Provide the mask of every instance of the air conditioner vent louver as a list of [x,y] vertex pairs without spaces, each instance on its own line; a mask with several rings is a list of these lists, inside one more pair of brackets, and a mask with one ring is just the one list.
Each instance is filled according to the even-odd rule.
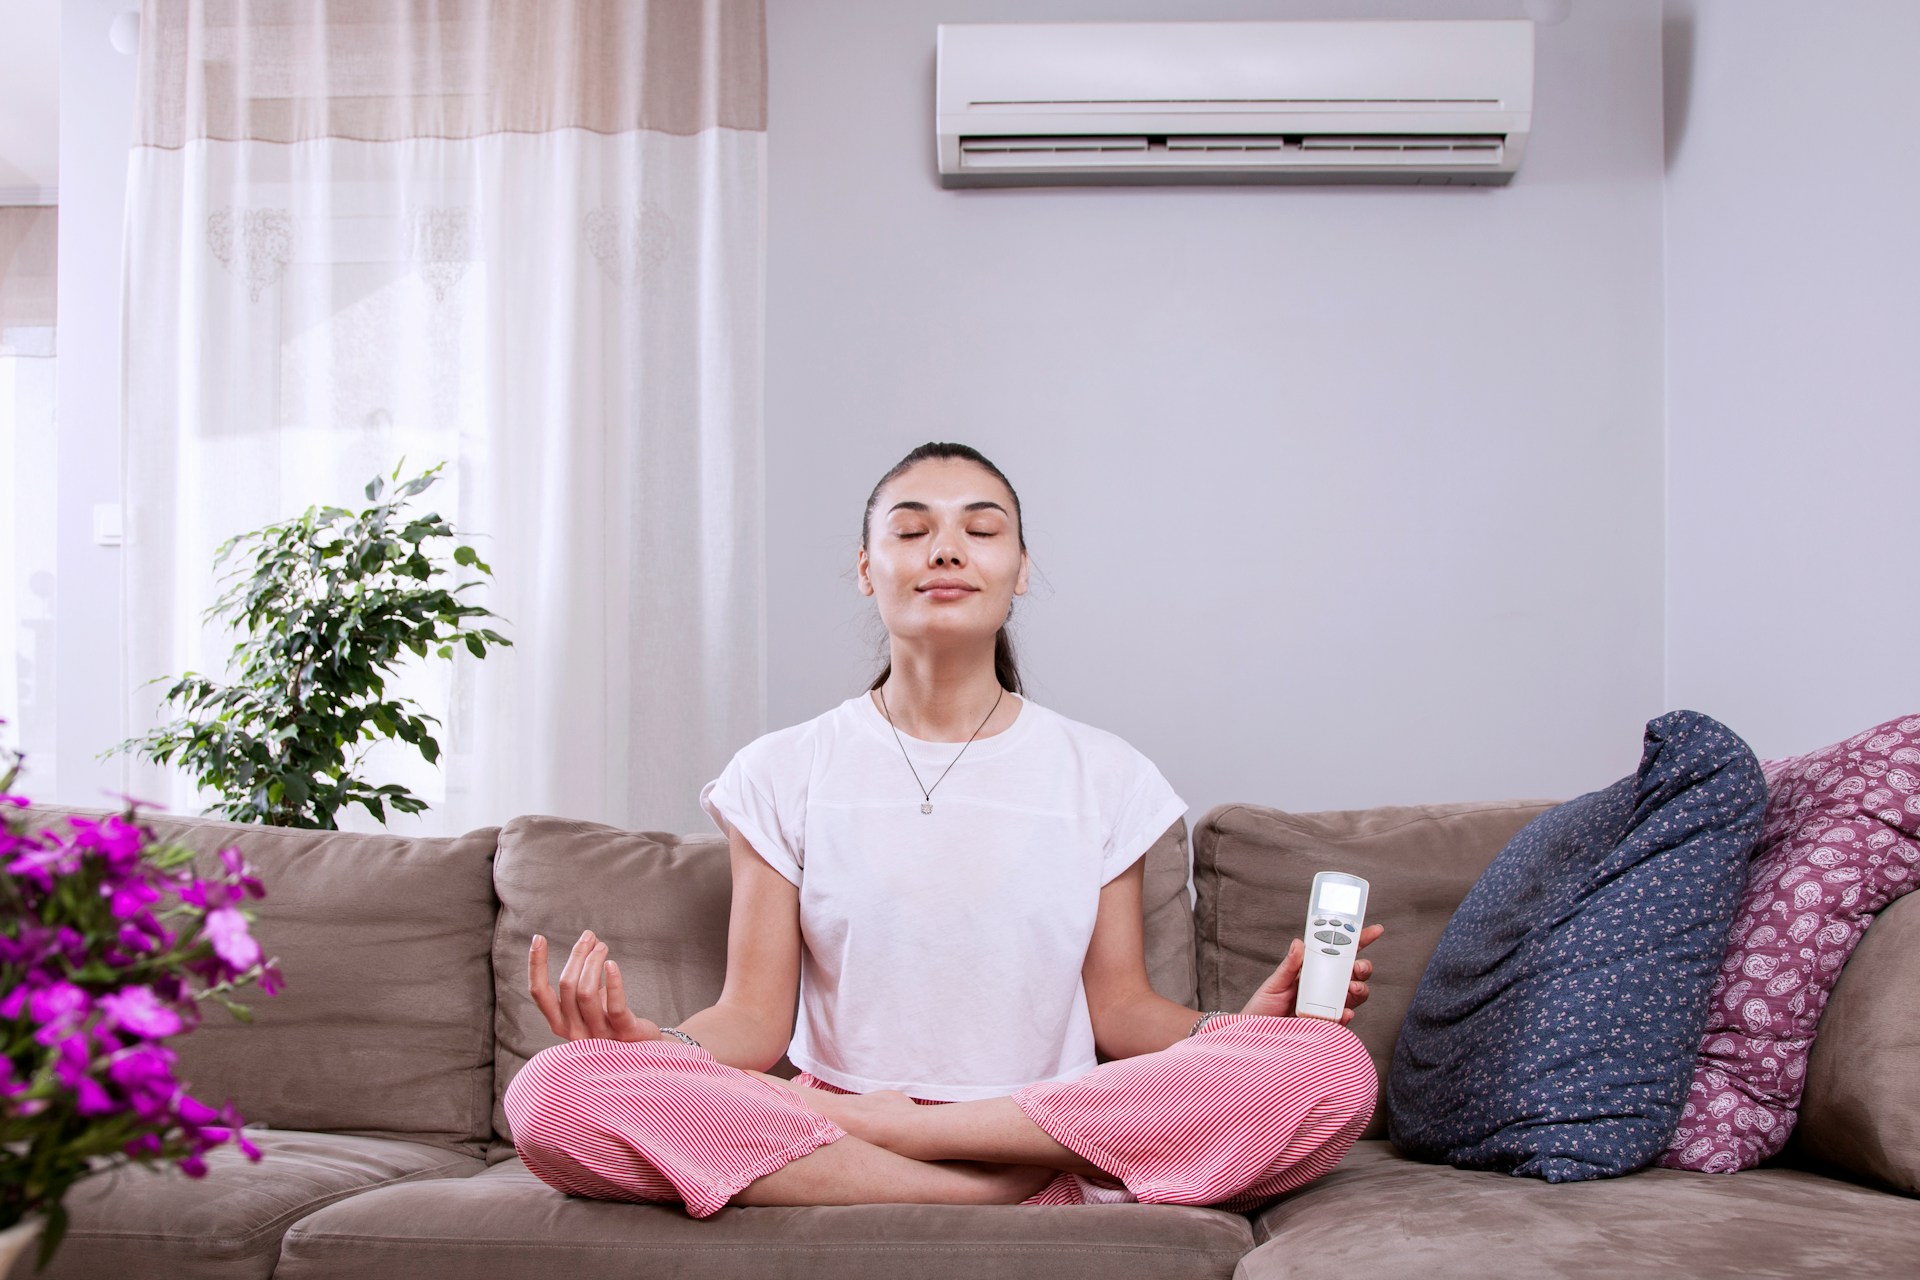
[[1362,166],[1417,166],[1426,170],[1499,164],[1503,149],[1502,139],[1485,137],[1251,136],[1157,136],[966,137],[959,140],[960,165],[971,172],[1125,168],[1129,171],[1161,170],[1180,172],[1200,170],[1317,172]]
[[949,186],[1149,182],[1506,182],[1519,165],[1531,119],[1533,26],[1525,20],[1378,22],[1221,22],[950,25],[939,28],[937,135],[940,177]]

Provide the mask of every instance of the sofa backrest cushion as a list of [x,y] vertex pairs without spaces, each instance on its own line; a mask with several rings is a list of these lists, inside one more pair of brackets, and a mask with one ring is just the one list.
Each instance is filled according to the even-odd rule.
[[1853,951],[1822,1014],[1810,1059],[1798,1124],[1788,1152],[1913,1196],[1920,1196],[1920,893],[1911,893],[1880,912]]
[[[1385,925],[1386,933],[1364,953],[1376,965],[1369,998],[1352,1023],[1384,1082],[1398,1029],[1429,958],[1455,908],[1501,847],[1549,803],[1541,801],[1510,801],[1295,814],[1249,805],[1226,805],[1208,812],[1196,826],[1194,840],[1199,998],[1202,1009],[1238,1010],[1283,958],[1291,940],[1302,934],[1313,875],[1322,870],[1343,870],[1369,880],[1368,922]],[[1386,1134],[1386,1108],[1378,1106],[1364,1138]]]
[[[493,940],[495,982],[495,1096],[492,1123],[498,1138],[489,1160],[511,1156],[511,1131],[499,1100],[513,1077],[534,1053],[559,1041],[528,996],[528,951],[535,932],[547,937],[551,979],[557,982],[561,966],[581,932],[592,927],[619,964],[630,1004],[641,1015],[669,1025],[708,1006],[719,996],[724,981],[731,880],[727,843],[719,834],[691,836],[625,831],[594,823],[551,817],[521,817],[502,828],[494,866],[495,886],[501,905]],[[1180,820],[1148,852],[1143,906],[1149,975],[1157,991],[1186,1005],[1194,1000],[1193,925],[1186,888],[1188,870],[1186,828]],[[776,1073],[791,1074],[784,1062]]]
[[[217,850],[235,846],[257,870],[267,895],[251,905],[254,936],[285,973],[285,990],[270,998],[251,988],[240,997],[254,1015],[250,1026],[209,1005],[199,1028],[169,1043],[179,1054],[178,1072],[195,1096],[215,1104],[231,1099],[245,1119],[271,1127],[412,1140],[471,1155],[483,1154],[489,1137],[493,1065],[491,980],[487,962],[495,912],[490,870],[497,830],[489,828],[450,839],[288,829],[167,816],[148,820],[158,837],[194,848],[199,875],[218,873]],[[35,807],[34,825],[100,811]]]

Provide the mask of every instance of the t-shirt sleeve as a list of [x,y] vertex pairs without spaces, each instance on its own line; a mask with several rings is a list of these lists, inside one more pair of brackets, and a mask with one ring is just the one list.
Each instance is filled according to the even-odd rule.
[[779,761],[768,740],[762,739],[739,751],[718,778],[704,786],[700,795],[701,806],[724,834],[730,826],[738,830],[768,864],[796,886],[800,885],[804,863],[804,787],[780,776]]
[[1105,884],[1126,870],[1149,850],[1174,822],[1185,815],[1187,805],[1150,761],[1134,751],[1131,775],[1121,787],[1122,800],[1111,825],[1103,859],[1101,883]]

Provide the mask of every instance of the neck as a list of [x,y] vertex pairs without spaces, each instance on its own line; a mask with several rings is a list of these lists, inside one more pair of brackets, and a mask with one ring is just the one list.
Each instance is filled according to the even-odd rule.
[[[902,733],[931,742],[964,742],[976,734],[986,738],[1006,727],[1018,712],[1018,701],[1004,696],[994,671],[991,644],[982,662],[980,654],[936,654],[904,652],[899,644],[894,645],[890,675],[882,687],[885,698],[884,711]],[[984,728],[982,724],[998,699],[999,705]]]

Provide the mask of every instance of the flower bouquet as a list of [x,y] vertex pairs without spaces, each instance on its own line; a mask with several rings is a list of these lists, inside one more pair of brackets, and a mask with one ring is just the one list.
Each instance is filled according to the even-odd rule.
[[158,842],[131,803],[124,814],[97,821],[70,817],[63,828],[25,833],[26,798],[12,794],[19,758],[9,752],[0,757],[0,1084],[0,1235],[44,1214],[39,1266],[50,1260],[66,1229],[63,1197],[79,1178],[123,1163],[173,1161],[190,1177],[204,1176],[206,1151],[232,1142],[251,1160],[260,1159],[232,1106],[216,1108],[190,1096],[172,1072],[177,1056],[164,1042],[198,1025],[201,1000],[212,999],[248,1021],[231,994],[254,981],[271,996],[283,981],[250,933],[244,902],[264,896],[264,889],[236,849],[220,852],[221,873],[207,880],[193,874],[191,849]]

